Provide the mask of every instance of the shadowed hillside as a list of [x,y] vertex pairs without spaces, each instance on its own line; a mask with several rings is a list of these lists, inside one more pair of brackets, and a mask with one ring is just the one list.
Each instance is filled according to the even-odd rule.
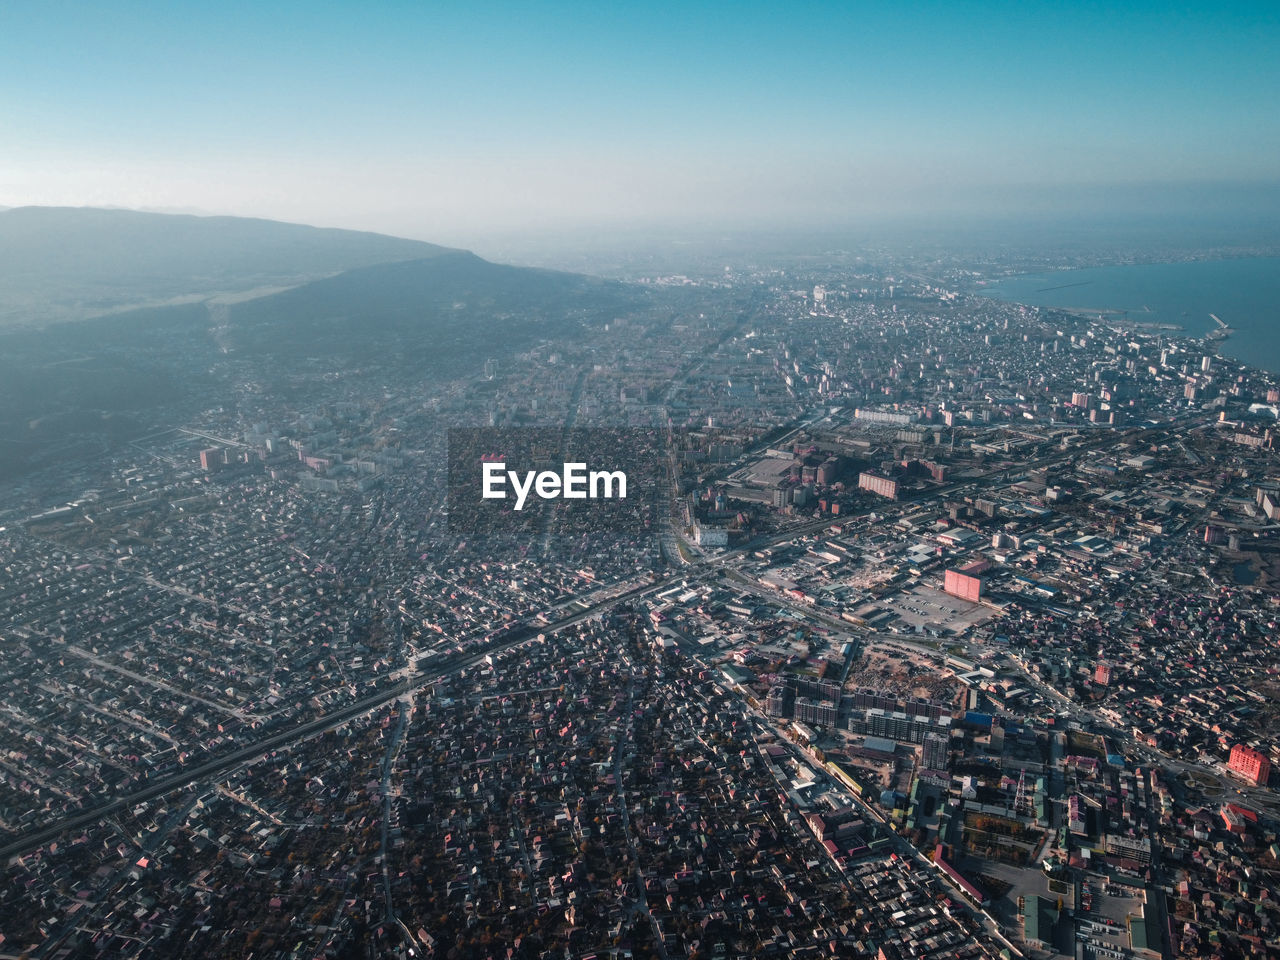
[[[197,264],[208,240],[208,260],[224,272],[185,281],[252,288],[235,270],[248,268],[247,253],[235,250],[236,238],[274,236],[278,242],[255,247],[273,264],[336,262],[343,254],[322,238],[331,234],[368,241],[364,254],[429,251],[429,257],[363,266],[255,298],[210,297],[174,282],[174,302],[41,326],[18,324],[0,330],[0,477],[20,475],[37,466],[104,451],[113,443],[183,418],[204,407],[235,404],[246,362],[267,362],[277,374],[265,387],[278,393],[303,390],[325,373],[359,376],[359,370],[448,376],[480,368],[484,358],[502,356],[631,312],[649,303],[652,293],[636,287],[574,274],[493,264],[470,253],[376,236],[299,228],[262,221],[223,220],[219,225],[199,218],[143,215],[132,227],[158,244],[155,219],[179,221],[174,249],[155,255],[173,264]],[[68,290],[104,281],[98,272],[106,262],[154,266],[138,249],[105,251],[95,261],[87,238],[79,238],[62,258]],[[122,273],[118,283],[120,302],[128,301],[131,290]],[[115,222],[114,211],[53,211],[106,215],[101,222]],[[52,235],[37,233],[38,243],[53,243]]]
[[428,258],[450,250],[436,245],[375,234],[235,217],[203,217],[88,208],[23,207],[0,211],[0,325],[59,321],[193,298],[287,286],[373,264]]
[[641,302],[642,290],[574,274],[493,264],[467,252],[451,252],[426,260],[380,265],[356,270],[230,307],[225,342],[232,348],[306,355],[437,362],[481,354],[496,347],[516,348],[540,338],[563,334],[577,324],[603,322]]

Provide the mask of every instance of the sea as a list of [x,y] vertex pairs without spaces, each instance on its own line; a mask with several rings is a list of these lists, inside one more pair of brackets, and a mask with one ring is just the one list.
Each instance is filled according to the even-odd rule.
[[1117,265],[1022,275],[993,282],[982,291],[995,299],[1085,313],[1123,314],[1128,320],[1141,323],[1178,325],[1183,335],[1201,337],[1215,328],[1214,315],[1234,331],[1219,344],[1219,353],[1280,375],[1280,258],[1241,258],[1184,262]]

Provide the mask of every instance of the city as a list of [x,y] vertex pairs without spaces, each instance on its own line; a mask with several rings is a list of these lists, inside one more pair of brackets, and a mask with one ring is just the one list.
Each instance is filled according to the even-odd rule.
[[[829,269],[801,275],[777,269],[692,281],[565,340],[489,357],[458,378],[315,377],[315,391],[212,407],[92,457],[68,456],[13,483],[3,515],[5,679],[0,807],[5,847],[4,948],[16,955],[485,954],[502,943],[524,956],[1066,956],[1269,955],[1278,937],[1276,750],[1275,525],[1280,479],[1272,443],[1280,379],[1218,354],[1221,342],[988,299],[972,279],[951,284]],[[450,429],[523,431],[559,425],[583,431],[578,449],[621,449],[651,464],[642,517],[602,532],[569,513],[546,513],[510,536],[511,507],[488,521],[448,509]],[[237,383],[282,370],[279,357],[229,354]]]
[[0,19],[0,960],[1280,960],[1280,110],[1280,5],[1253,0],[1206,3],[811,2],[104,3],[9,1]]

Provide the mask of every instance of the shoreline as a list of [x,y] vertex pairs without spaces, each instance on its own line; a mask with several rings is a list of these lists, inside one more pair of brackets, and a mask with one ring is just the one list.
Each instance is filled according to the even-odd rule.
[[[1280,375],[1280,317],[1280,257],[1204,258],[1194,262],[1129,263],[1022,273],[988,279],[969,288],[974,294],[999,302],[1015,303],[1131,332],[1185,339],[1230,362]],[[1076,279],[1083,285],[1078,290],[1065,289]],[[1099,306],[1080,306],[1093,298]]]

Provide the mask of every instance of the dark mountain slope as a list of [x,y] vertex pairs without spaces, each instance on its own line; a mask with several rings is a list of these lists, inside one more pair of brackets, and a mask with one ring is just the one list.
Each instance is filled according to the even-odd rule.
[[0,325],[73,319],[180,299],[287,286],[373,264],[429,258],[452,250],[432,244],[369,233],[321,228],[249,218],[191,216],[90,208],[23,207],[0,211]]
[[22,474],[34,467],[103,451],[113,443],[144,430],[180,422],[199,410],[214,406],[234,407],[246,382],[302,402],[327,376],[376,376],[380,382],[412,382],[458,374],[478,374],[486,357],[503,358],[545,339],[569,340],[579,331],[649,306],[653,293],[640,288],[578,275],[492,264],[467,252],[442,250],[429,258],[361,267],[261,297],[234,302],[192,302],[131,310],[48,326],[0,329],[0,478]]
[[233,348],[300,355],[420,360],[464,359],[500,348],[515,349],[534,340],[569,333],[579,324],[597,324],[635,308],[644,300],[643,291],[617,283],[573,274],[492,264],[468,252],[449,252],[430,259],[365,267],[230,307],[225,342]]

